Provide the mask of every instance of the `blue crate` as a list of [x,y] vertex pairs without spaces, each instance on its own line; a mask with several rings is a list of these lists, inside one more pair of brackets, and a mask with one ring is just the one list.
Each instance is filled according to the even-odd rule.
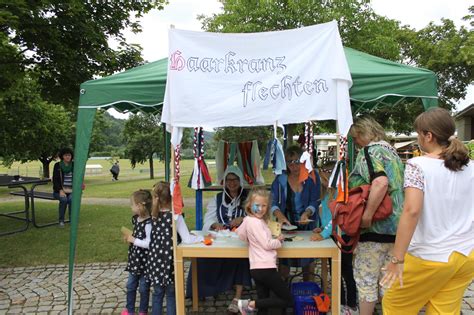
[[313,298],[314,295],[319,295],[322,291],[318,284],[314,282],[301,282],[297,283],[293,283],[291,286],[291,292],[293,296],[294,302],[294,313],[297,315],[318,315],[323,314],[318,311],[316,304]]

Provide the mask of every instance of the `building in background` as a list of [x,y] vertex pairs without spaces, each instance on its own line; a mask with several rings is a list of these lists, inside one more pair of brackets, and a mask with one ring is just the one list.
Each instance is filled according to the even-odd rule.
[[456,125],[458,139],[462,141],[471,141],[474,137],[474,104],[471,105],[460,111],[454,116]]

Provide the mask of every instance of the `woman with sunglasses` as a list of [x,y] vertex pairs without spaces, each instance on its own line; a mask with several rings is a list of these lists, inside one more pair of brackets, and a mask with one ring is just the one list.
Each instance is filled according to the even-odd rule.
[[[235,286],[235,291],[234,298],[228,306],[227,311],[230,313],[239,313],[237,302],[241,297],[244,286],[251,287],[250,267],[248,259],[231,259],[209,258],[207,259],[197,259],[198,281],[198,294],[200,299],[209,296],[214,296],[230,290]],[[244,182],[243,175],[240,169],[234,165],[229,165],[224,173],[224,183],[223,191],[219,193],[209,201],[206,214],[204,220],[203,231],[210,231],[231,230],[238,227],[242,222],[245,215],[244,205],[247,195],[247,190],[243,189]],[[191,273],[189,273],[188,280],[188,296],[192,294],[191,285]]]
[[[298,146],[289,146],[285,152],[285,158],[287,165],[287,171],[280,175],[277,175],[271,186],[272,196],[272,206],[271,211],[281,225],[296,226],[298,230],[302,230],[311,231],[316,227],[319,220],[318,210],[320,202],[320,181],[319,176],[316,172],[316,181],[309,177],[301,182],[300,177],[300,170],[303,166],[300,162],[300,158],[302,154],[302,149]],[[305,259],[280,259],[280,272],[283,277],[287,278],[291,267],[303,267],[305,281],[311,280],[314,267],[313,259],[303,258]]]

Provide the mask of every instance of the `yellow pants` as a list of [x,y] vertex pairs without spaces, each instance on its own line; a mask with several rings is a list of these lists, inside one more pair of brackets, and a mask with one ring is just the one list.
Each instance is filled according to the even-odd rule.
[[457,252],[452,253],[447,263],[428,261],[406,253],[403,276],[403,287],[400,288],[398,280],[386,292],[382,301],[383,315],[394,315],[402,314],[407,315],[418,314],[421,308],[426,305],[426,314],[460,314],[463,293],[474,277],[474,251],[467,257]]

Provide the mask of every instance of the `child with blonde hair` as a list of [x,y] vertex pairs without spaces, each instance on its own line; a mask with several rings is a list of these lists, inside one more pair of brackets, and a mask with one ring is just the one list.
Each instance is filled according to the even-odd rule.
[[[270,192],[262,188],[253,188],[248,195],[245,207],[247,215],[240,226],[236,231],[240,239],[248,243],[249,251],[250,273],[256,284],[258,300],[238,300],[239,311],[243,314],[252,314],[257,308],[260,314],[265,314],[269,307],[285,308],[292,305],[292,297],[287,285],[281,278],[276,266],[277,254],[276,249],[281,248],[284,237],[281,235],[277,238],[273,240],[268,224],[270,214],[269,209],[271,202],[271,197]],[[270,292],[274,293],[275,297],[270,297]]]
[[135,314],[135,306],[137,287],[140,293],[139,315],[147,314],[148,310],[150,287],[149,283],[145,280],[144,272],[147,261],[148,251],[150,242],[151,228],[151,219],[152,197],[150,191],[146,190],[138,190],[133,193],[131,197],[131,207],[133,215],[132,218],[133,230],[132,234],[124,236],[124,240],[129,243],[127,268],[125,270],[129,272],[127,284],[126,309],[121,312],[121,315]]

